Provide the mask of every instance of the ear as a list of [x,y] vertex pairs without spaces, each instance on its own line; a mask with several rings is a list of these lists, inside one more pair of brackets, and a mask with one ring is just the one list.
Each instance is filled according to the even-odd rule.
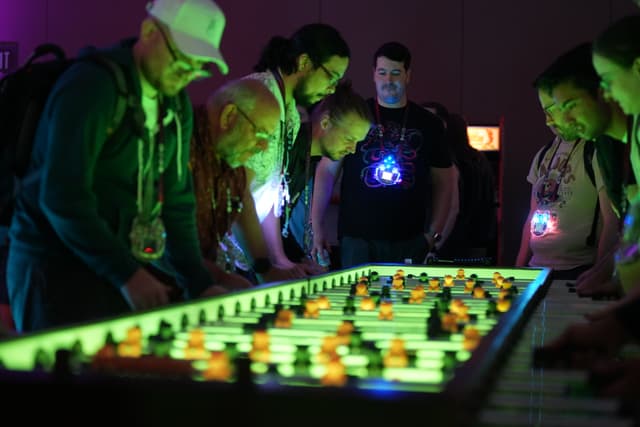
[[237,110],[237,106],[229,101],[221,110],[219,116],[219,126],[221,130],[226,131],[230,130],[234,126],[236,122],[238,113]]
[[605,90],[599,85],[597,89],[597,101],[602,102],[608,102],[612,101]]
[[304,53],[303,53],[297,57],[297,71],[309,71],[312,67],[313,69],[313,63],[310,58],[308,54]]
[[330,114],[328,111],[324,112],[323,112],[320,118],[320,126],[323,131],[326,131],[330,126]]
[[406,71],[406,84],[408,84],[410,82],[411,78],[411,72],[412,70],[410,69]]
[[147,18],[142,21],[142,22],[140,30],[140,39],[144,40],[148,40],[156,31],[157,29],[156,25],[152,20],[151,18]]
[[633,62],[631,68],[632,72],[638,77],[640,78],[640,56],[638,57],[636,57]]

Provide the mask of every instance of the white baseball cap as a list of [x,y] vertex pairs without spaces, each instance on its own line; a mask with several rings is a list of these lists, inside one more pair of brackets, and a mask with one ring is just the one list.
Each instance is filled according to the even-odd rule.
[[215,63],[222,74],[228,74],[228,66],[219,49],[222,36],[226,23],[226,19],[221,9],[211,0],[155,0],[147,6],[148,13],[159,20],[169,28],[171,36],[179,50],[185,54],[200,59],[207,59]]

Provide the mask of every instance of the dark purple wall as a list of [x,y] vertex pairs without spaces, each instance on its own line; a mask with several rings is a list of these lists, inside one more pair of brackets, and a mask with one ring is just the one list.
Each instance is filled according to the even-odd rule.
[[[502,222],[501,245],[504,265],[513,263],[518,249],[521,227],[528,209],[529,187],[525,178],[532,155],[550,138],[530,82],[558,54],[581,42],[590,40],[616,18],[638,11],[631,0],[482,0],[392,0],[217,0],[227,17],[227,27],[222,42],[222,50],[232,70],[228,77],[219,76],[192,85],[189,90],[194,102],[202,102],[210,91],[229,78],[239,77],[250,72],[262,47],[273,34],[287,36],[304,23],[320,21],[333,25],[340,30],[352,49],[352,60],[347,76],[364,96],[373,96],[371,54],[380,43],[394,39],[408,44],[414,55],[410,96],[416,101],[437,100],[465,116],[470,123],[496,123],[504,119]],[[144,16],[147,0],[0,0],[0,42],[18,41],[20,64],[36,44],[57,41],[71,53],[86,44],[103,45],[123,37],[137,34],[140,19]]]

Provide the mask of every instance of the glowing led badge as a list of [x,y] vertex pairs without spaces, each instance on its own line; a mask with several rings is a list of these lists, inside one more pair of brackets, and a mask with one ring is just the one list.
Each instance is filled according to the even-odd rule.
[[162,219],[158,216],[153,219],[146,219],[139,215],[134,218],[130,234],[131,246],[132,253],[136,259],[142,262],[148,262],[156,260],[162,257],[165,249],[166,233]]
[[535,211],[535,212],[531,220],[531,234],[539,237],[544,235],[554,230],[555,228],[556,215],[548,210],[543,210],[539,209]]
[[402,181],[402,175],[394,156],[392,155],[388,155],[383,158],[383,160],[375,165],[374,177],[380,184],[389,186],[390,185],[396,185]]

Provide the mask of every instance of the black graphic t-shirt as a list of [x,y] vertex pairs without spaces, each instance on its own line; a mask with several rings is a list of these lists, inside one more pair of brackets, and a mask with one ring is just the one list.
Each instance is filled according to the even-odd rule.
[[[373,126],[364,141],[359,142],[354,153],[344,158],[338,226],[339,237],[349,236],[367,239],[398,240],[410,238],[424,231],[426,215],[430,210],[431,192],[431,182],[430,167],[446,168],[451,166],[451,158],[444,139],[444,129],[440,119],[415,103],[409,102],[405,108],[390,109],[379,106],[381,126]],[[376,118],[374,99],[369,99],[368,103]]]

